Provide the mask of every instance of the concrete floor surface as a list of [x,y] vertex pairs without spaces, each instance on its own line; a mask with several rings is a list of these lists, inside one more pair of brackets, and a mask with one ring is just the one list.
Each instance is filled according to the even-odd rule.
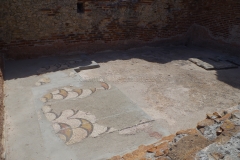
[[[81,55],[49,57],[30,60],[12,61],[6,61],[5,102],[6,117],[5,128],[6,160],[24,159],[45,160],[98,160],[110,158],[115,155],[120,155],[135,149],[142,144],[150,144],[163,137],[182,129],[193,128],[207,113],[228,108],[240,104],[240,68],[207,71],[187,60],[191,58],[202,57],[206,58],[228,54],[218,51],[194,47],[190,48],[183,46],[165,46],[161,47],[146,47],[121,51],[106,51],[87,56]],[[92,60],[96,61],[100,66],[100,68],[75,72],[76,68],[81,65],[89,65]]]

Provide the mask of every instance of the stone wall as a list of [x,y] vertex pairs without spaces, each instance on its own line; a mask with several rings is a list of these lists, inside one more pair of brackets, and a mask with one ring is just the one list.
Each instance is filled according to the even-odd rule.
[[239,29],[240,3],[236,0],[207,1],[201,0],[79,0],[23,0],[19,1],[15,0],[0,0],[0,46],[1,50],[5,51],[9,56],[16,57],[27,55],[49,54],[64,53],[68,52],[105,49],[117,46],[122,46],[127,44],[134,45],[169,39],[179,39],[176,37],[182,37],[188,30],[195,23],[206,27],[214,38],[223,40],[226,43],[235,43],[236,41],[239,46]]

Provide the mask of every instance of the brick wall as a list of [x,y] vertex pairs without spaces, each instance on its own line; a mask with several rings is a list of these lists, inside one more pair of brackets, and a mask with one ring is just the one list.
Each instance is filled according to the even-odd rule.
[[[173,40],[183,36],[193,24],[198,24],[205,27],[213,39],[225,41],[223,43],[235,43],[240,46],[239,41],[240,4],[238,0],[218,0],[220,1],[211,0],[207,1],[203,0],[84,0],[80,1],[76,0],[23,0],[19,1],[15,0],[0,0],[0,49],[11,57],[30,56],[71,52],[77,51],[96,50],[125,46],[129,47],[165,40]],[[82,10],[78,14],[78,2],[81,6]]]
[[221,39],[226,41],[227,42],[232,43],[236,43],[240,44],[240,1],[236,0],[223,0],[213,1],[215,0],[207,1],[201,0],[200,3],[199,2],[195,11],[195,15],[193,21],[196,23],[209,29],[211,35],[217,39]]
[[192,12],[192,20],[193,24],[198,24],[198,29],[192,30],[192,34],[193,40],[197,44],[209,45],[213,45],[224,48],[228,50],[234,50],[239,52],[240,48],[240,0],[207,0],[209,1],[201,0],[197,0],[195,6],[188,9]]

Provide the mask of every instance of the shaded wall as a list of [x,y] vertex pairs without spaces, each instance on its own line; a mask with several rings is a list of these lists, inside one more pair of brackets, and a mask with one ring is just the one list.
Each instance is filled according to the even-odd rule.
[[192,43],[199,45],[206,46],[213,46],[220,47],[228,51],[234,51],[239,54],[240,48],[240,0],[207,0],[209,1],[201,0],[196,0],[196,6],[189,9],[192,13],[191,20],[194,25],[191,29],[191,38]]
[[0,3],[0,33],[0,49],[11,57],[23,57],[80,51],[95,51],[103,49],[141,46],[143,44],[161,41],[177,41],[185,43],[186,33],[193,24],[198,24],[205,27],[213,39],[219,39],[230,44],[235,43],[239,45],[239,20],[240,5],[238,0],[221,0],[217,1],[211,0],[207,1],[203,0],[111,0],[86,0],[82,1],[72,0],[23,0],[19,1],[15,0],[1,0]]
[[[90,50],[94,48],[106,48],[122,44],[131,44],[131,45],[162,39],[170,38],[185,33],[191,24],[188,17],[187,7],[182,0],[117,0],[113,1],[105,0],[88,0],[79,2],[76,0],[23,0],[19,1],[13,0],[4,0],[0,2],[1,10],[1,33],[0,37],[1,41],[0,46],[9,54],[13,56],[35,54],[53,54],[59,52],[71,52],[77,50]],[[83,3],[83,13],[78,13],[77,3]]]

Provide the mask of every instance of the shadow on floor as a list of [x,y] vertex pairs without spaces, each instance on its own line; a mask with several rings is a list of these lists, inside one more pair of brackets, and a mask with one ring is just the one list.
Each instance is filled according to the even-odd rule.
[[[75,68],[77,67],[91,64],[92,59],[98,63],[101,63],[118,60],[129,60],[135,58],[144,60],[150,62],[163,64],[171,62],[177,60],[189,60],[189,58],[195,58],[199,57],[208,59],[214,57],[229,56],[231,53],[224,53],[220,50],[207,49],[194,46],[188,46],[190,47],[182,46],[177,46],[165,45],[167,46],[155,47],[148,47],[136,48],[123,51],[109,51],[99,52],[94,54],[88,55],[75,55],[63,56],[47,57],[35,59],[13,61],[15,60],[7,60],[5,63],[5,80],[9,80],[18,78],[22,78],[48,72],[63,70],[69,68]],[[240,66],[235,67],[235,68],[216,70],[217,72],[216,77],[217,75],[218,80],[223,82],[235,88],[240,89]],[[125,68],[126,73],[129,69]],[[217,62],[211,61],[215,64]],[[209,60],[208,63],[212,63]]]

